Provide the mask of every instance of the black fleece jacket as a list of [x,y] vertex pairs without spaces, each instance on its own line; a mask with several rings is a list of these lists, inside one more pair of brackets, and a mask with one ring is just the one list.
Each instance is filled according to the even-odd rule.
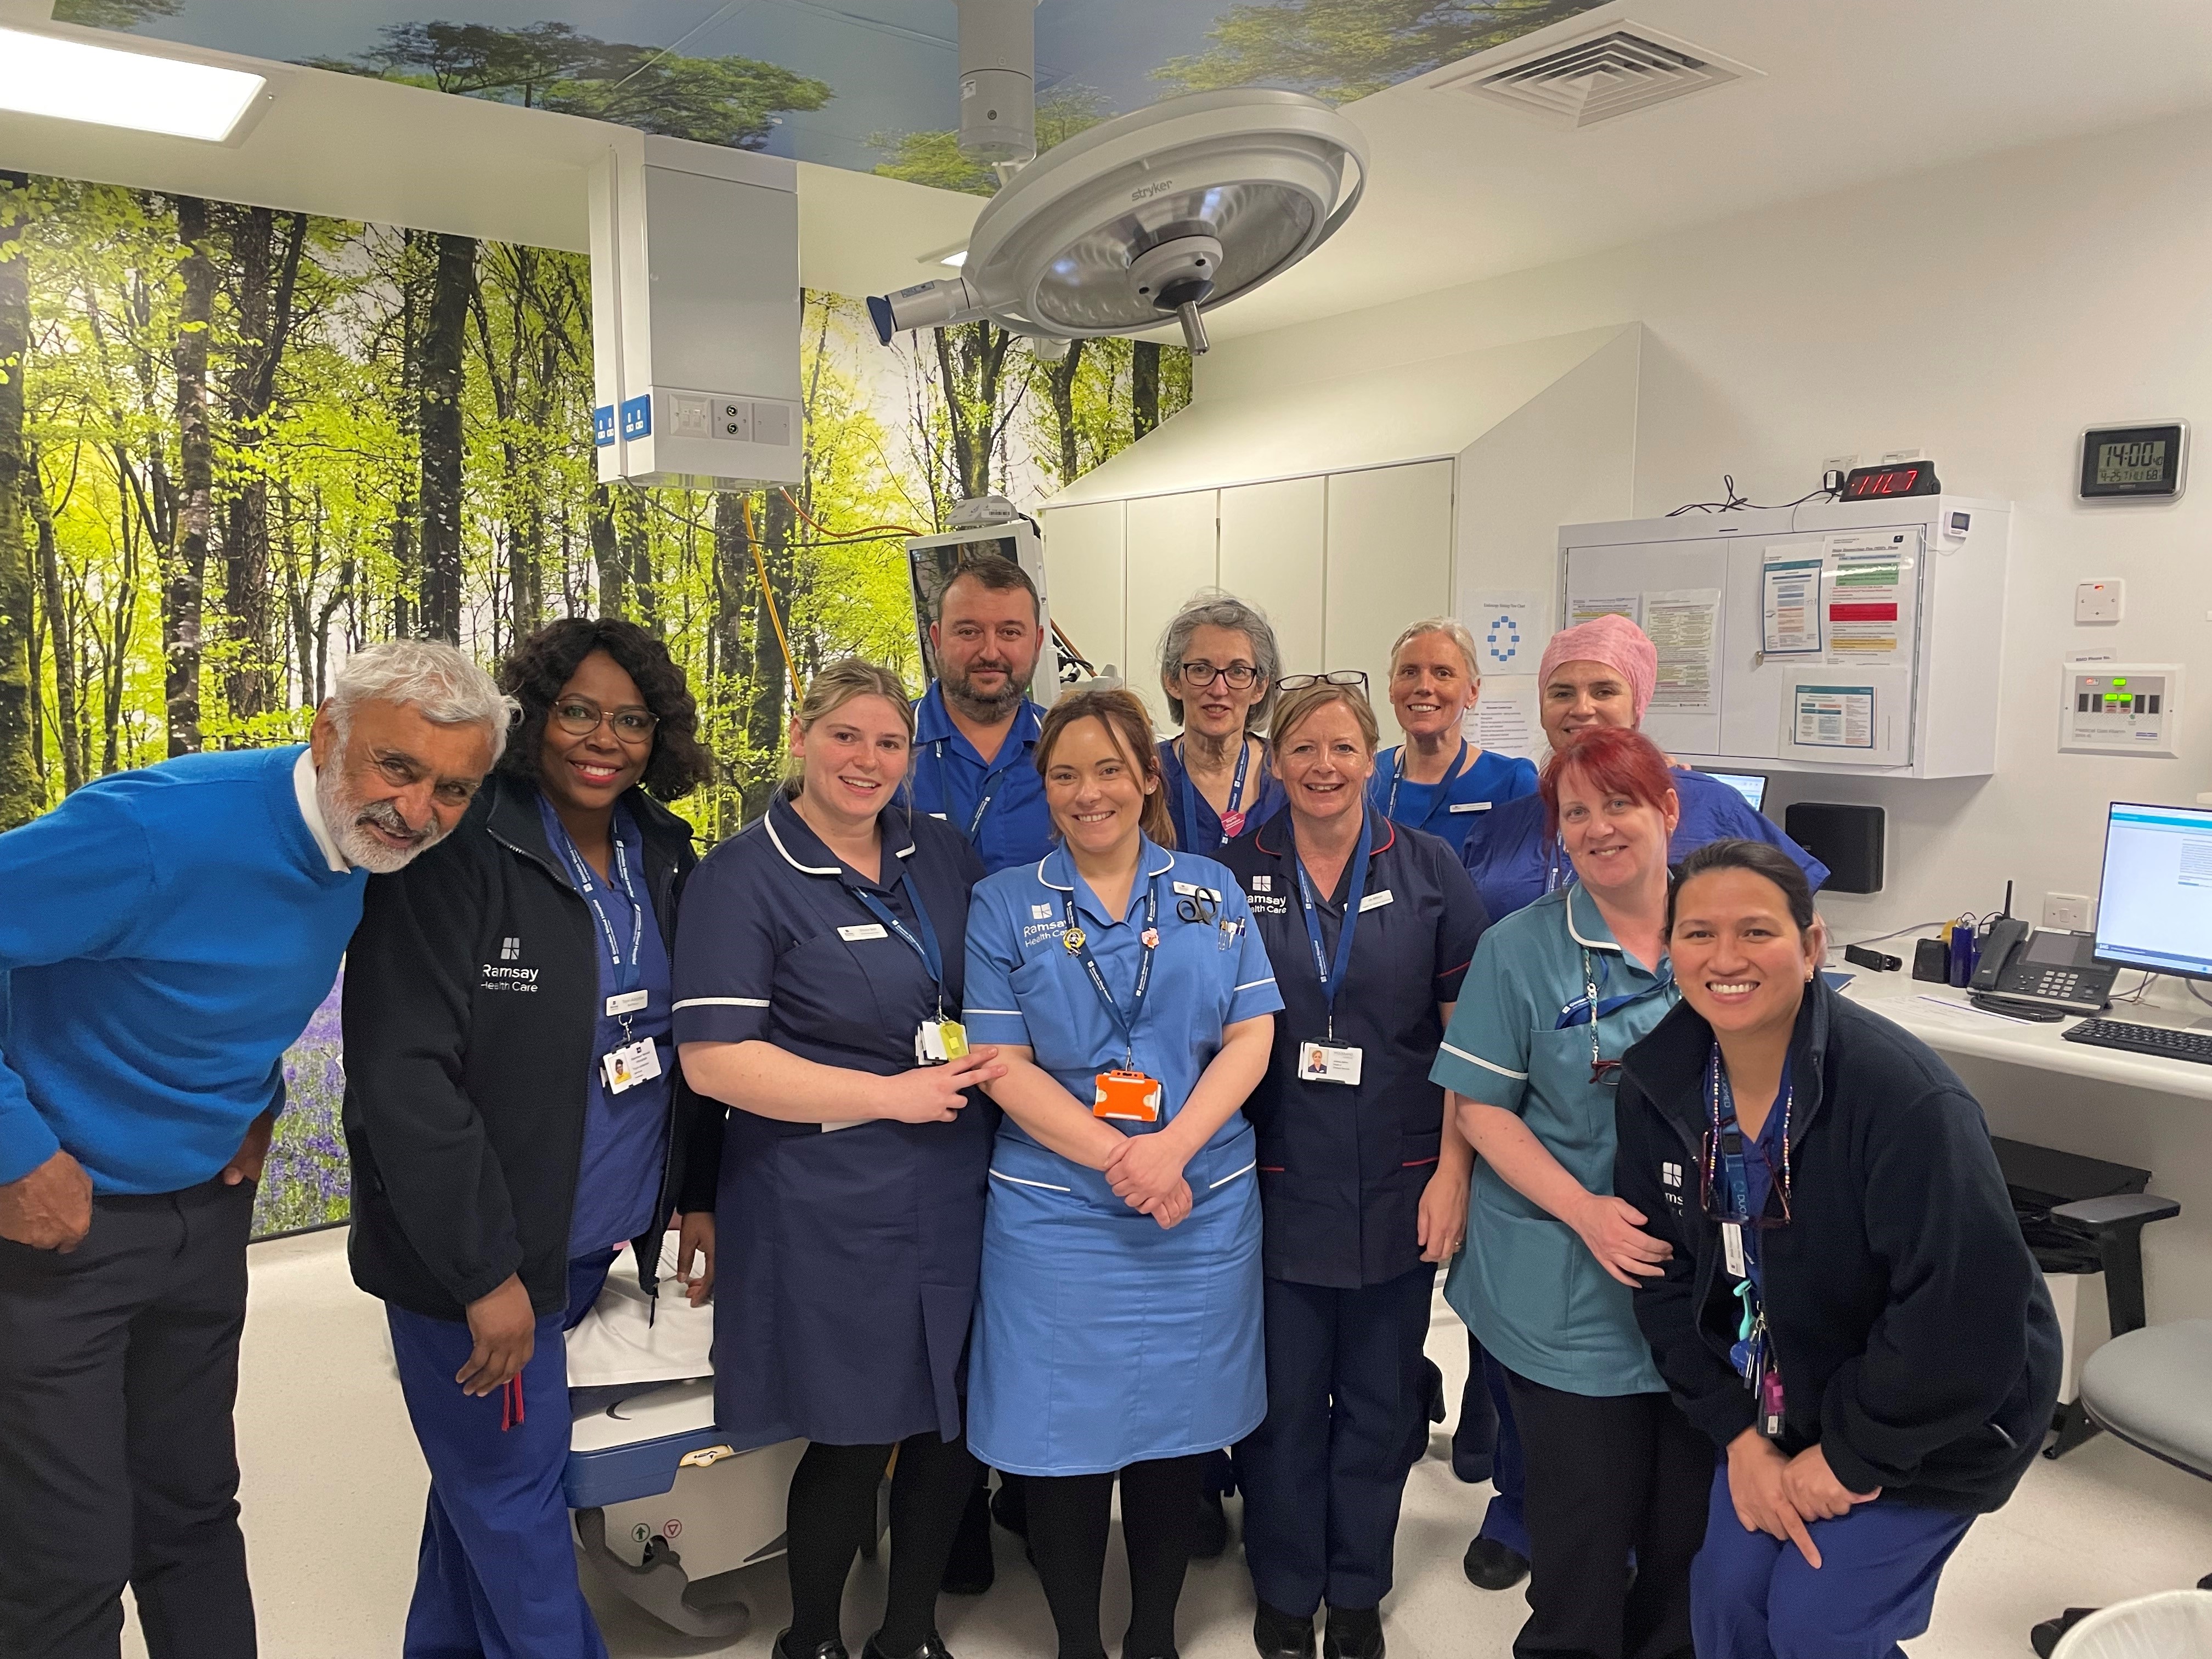
[[[1790,1047],[1792,1221],[1762,1235],[1768,1323],[1786,1397],[1782,1450],[1793,1454],[1817,1442],[1844,1487],[1955,1513],[1984,1513],[2005,1503],[2039,1449],[2057,1395],[2061,1342],[2051,1301],[2014,1214],[1978,1103],[1946,1064],[1914,1036],[1839,995],[1816,977],[1805,994]],[[1701,1212],[1698,1157],[1709,1116],[1705,1082],[1711,1028],[1685,1002],[1626,1054],[1617,1102],[1616,1193],[1650,1218],[1647,1230],[1674,1248],[1664,1274],[1637,1290],[1634,1310],[1674,1396],[1692,1420],[1723,1448],[1754,1420],[1753,1397],[1727,1358],[1739,1317],[1717,1224]]]
[[[518,1273],[539,1316],[565,1306],[568,1245],[589,1097],[600,946],[592,913],[548,845],[532,782],[495,773],[453,834],[397,873],[368,882],[362,919],[348,951],[342,1009],[347,1082],[343,1118],[353,1174],[349,1261],[356,1284],[371,1294],[425,1316],[461,1320],[468,1305]],[[641,828],[655,920],[672,954],[681,885],[696,862],[690,825],[634,787],[623,798]],[[676,1068],[668,1156],[657,1215],[712,1208],[714,1169],[688,1154],[705,1113]],[[659,1267],[659,1224],[635,1250],[641,1280],[651,1289]]]

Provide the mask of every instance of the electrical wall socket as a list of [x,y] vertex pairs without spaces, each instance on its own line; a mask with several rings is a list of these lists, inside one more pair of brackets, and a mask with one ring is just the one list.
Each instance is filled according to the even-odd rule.
[[2125,582],[2116,578],[2078,583],[2075,590],[2074,621],[2078,624],[2097,624],[2115,623],[2122,620],[2124,608]]
[[1856,453],[1847,453],[1823,458],[1821,464],[1821,471],[1835,471],[1847,474],[1856,466],[1858,459]]
[[2094,901],[2087,895],[2052,892],[2045,894],[2042,911],[2042,925],[2047,928],[2087,931],[2092,924]]

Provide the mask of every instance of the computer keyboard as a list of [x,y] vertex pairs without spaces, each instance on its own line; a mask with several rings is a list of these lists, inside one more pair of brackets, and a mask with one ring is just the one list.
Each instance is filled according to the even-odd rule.
[[2064,1040],[2089,1045],[2212,1065],[2212,1030],[2179,1030],[2101,1018],[2084,1019],[2063,1034]]

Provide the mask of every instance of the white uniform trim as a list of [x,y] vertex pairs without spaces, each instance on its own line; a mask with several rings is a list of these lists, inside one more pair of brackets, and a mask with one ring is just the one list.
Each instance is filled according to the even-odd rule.
[[767,1009],[771,1006],[769,1000],[735,997],[697,997],[674,1001],[672,1006],[672,1012],[696,1006],[725,1006]]
[[982,1008],[969,1008],[963,1010],[963,1018],[970,1018],[980,1015],[1013,1017],[1022,1017],[1022,1010],[1006,1010]]
[[1276,984],[1276,981],[1272,975],[1260,981],[1246,982],[1234,986],[1232,994],[1242,992],[1243,990]]
[[1576,927],[1573,914],[1574,896],[1581,890],[1578,884],[1568,889],[1565,907],[1568,932],[1576,943],[1586,948],[1621,953],[1623,948],[1616,941],[1595,939],[1585,937]]
[[841,866],[809,866],[800,864],[787,849],[775,830],[771,818],[764,813],[760,821],[767,835],[781,856],[794,869],[811,875],[835,877],[840,873]]
[[1252,1171],[1256,1166],[1256,1160],[1252,1164],[1249,1164],[1242,1169],[1210,1184],[1207,1190],[1213,1190]]
[[1069,1193],[1073,1191],[1073,1188],[1015,1177],[1003,1174],[994,1168],[988,1172],[993,1178],[1007,1182],[1061,1193]]
[[1490,1061],[1478,1055],[1458,1048],[1446,1042],[1439,1045],[1443,1050],[1470,1063],[1509,1079],[1522,1081],[1528,1081],[1528,1073],[1515,1071]]

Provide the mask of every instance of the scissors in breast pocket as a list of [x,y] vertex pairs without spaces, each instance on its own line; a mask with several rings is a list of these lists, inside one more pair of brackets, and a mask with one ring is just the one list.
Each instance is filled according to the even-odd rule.
[[1219,916],[1218,901],[1209,892],[1200,889],[1182,897],[1177,901],[1176,912],[1179,918],[1187,922],[1213,925]]

